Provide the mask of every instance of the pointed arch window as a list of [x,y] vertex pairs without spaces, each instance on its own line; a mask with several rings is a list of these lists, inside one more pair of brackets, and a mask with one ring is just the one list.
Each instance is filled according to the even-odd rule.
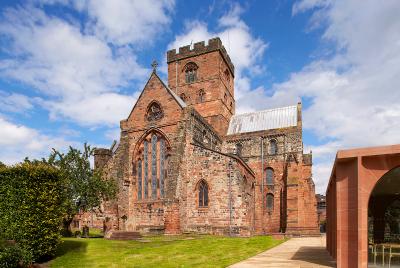
[[208,207],[208,187],[207,183],[203,180],[199,183],[199,189],[198,187],[199,195],[199,207]]
[[203,89],[202,88],[199,92],[199,103],[203,103],[205,100],[205,93]]
[[274,170],[271,168],[267,168],[266,171],[266,185],[274,185]]
[[267,211],[273,211],[274,207],[274,195],[270,193],[269,192],[266,196],[266,207]]
[[185,67],[185,82],[188,83],[192,83],[196,81],[197,79],[197,74],[198,66],[193,62],[189,62]]
[[276,155],[278,152],[278,148],[276,140],[271,140],[270,143],[270,155]]

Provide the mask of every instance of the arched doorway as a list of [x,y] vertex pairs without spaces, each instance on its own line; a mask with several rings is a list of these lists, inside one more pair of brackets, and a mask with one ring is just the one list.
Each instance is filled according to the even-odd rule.
[[391,259],[391,267],[400,267],[400,166],[391,170],[381,177],[373,189],[369,198],[368,211],[368,231],[369,253],[369,267],[376,267],[381,266],[383,261],[387,264],[390,258],[389,253],[391,248],[393,253],[399,253],[399,255],[395,255]]

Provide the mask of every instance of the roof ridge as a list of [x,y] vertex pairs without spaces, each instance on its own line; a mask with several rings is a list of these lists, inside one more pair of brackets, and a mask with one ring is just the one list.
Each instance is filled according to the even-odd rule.
[[238,114],[233,115],[233,117],[237,116],[248,115],[256,113],[264,112],[269,111],[277,110],[291,107],[296,107],[297,109],[297,105],[290,105],[288,106],[278,107],[269,109],[254,111],[253,112],[249,112]]

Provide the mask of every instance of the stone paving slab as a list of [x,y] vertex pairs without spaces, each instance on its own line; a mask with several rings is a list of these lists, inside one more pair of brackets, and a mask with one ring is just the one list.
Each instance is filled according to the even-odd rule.
[[319,267],[336,267],[334,260],[329,255],[325,248],[325,236],[320,237],[311,237],[293,238],[283,243],[278,246],[257,255],[248,259],[230,266],[228,267],[232,268],[266,267],[271,268],[275,267],[279,268],[286,267],[312,268]]

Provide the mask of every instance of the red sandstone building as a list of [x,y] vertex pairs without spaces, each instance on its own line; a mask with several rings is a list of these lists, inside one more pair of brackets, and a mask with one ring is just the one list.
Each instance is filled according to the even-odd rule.
[[179,48],[178,54],[175,49],[167,52],[168,74],[168,84],[164,83],[154,70],[127,119],[120,121],[121,137],[118,145],[110,149],[97,149],[95,153],[95,167],[103,170],[106,178],[118,181],[119,193],[117,201],[105,204],[103,219],[116,230],[163,233],[167,234],[189,232],[240,235],[246,235],[283,232],[295,234],[306,234],[318,232],[315,192],[311,175],[312,155],[303,153],[301,104],[240,115],[235,115],[234,78],[234,66],[219,38],[209,39],[207,46],[204,42],[195,43],[193,47],[187,46]]
[[400,244],[400,145],[365,148],[338,151],[327,190],[327,249],[337,262],[337,267],[344,268],[366,267],[373,264],[374,250],[377,254],[376,264],[380,267],[385,258],[385,266],[390,261],[399,265],[400,254],[390,257],[390,247],[394,252],[400,250],[395,246]]

